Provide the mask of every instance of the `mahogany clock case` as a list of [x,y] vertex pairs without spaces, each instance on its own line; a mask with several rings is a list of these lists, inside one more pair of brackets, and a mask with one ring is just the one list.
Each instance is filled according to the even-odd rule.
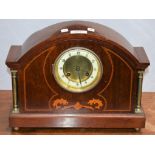
[[[69,127],[102,128],[141,128],[145,126],[145,116],[139,104],[141,96],[139,73],[143,72],[149,64],[149,61],[143,47],[132,47],[130,43],[123,37],[113,30],[102,25],[90,22],[78,21],[70,21],[56,24],[39,31],[31,35],[22,46],[11,46],[6,62],[12,73],[13,93],[13,110],[10,114],[10,120],[9,118],[10,127]],[[99,57],[103,67],[103,74],[99,83],[92,89],[86,92],[80,93],[70,92],[59,86],[54,77],[53,65],[58,56],[64,51],[75,47],[80,47],[90,49]],[[140,112],[135,112],[138,107]]]

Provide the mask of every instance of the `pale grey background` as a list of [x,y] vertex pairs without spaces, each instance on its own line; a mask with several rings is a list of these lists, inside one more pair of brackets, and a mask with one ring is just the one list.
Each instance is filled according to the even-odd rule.
[[[144,77],[143,91],[152,92],[150,91],[155,91],[155,37],[155,20],[103,20],[99,19],[101,20],[86,20],[89,21],[93,21],[108,26],[112,28],[123,35],[133,46],[143,46],[145,49],[149,58],[151,65],[147,70]],[[23,19],[25,20],[0,20],[0,90],[4,90],[11,89],[11,82],[10,75],[5,64],[6,56],[7,58],[8,51],[11,45],[21,45],[32,33],[41,29],[47,26],[57,23],[57,22],[66,21],[66,20],[34,20],[27,20]]]

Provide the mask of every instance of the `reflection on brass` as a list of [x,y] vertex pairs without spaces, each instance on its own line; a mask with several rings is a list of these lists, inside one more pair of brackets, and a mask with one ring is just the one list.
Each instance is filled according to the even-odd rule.
[[19,112],[17,100],[17,71],[15,70],[11,70],[12,82],[12,87],[13,101],[13,113],[18,113]]
[[70,73],[70,76],[66,77],[70,80],[74,82],[79,82],[78,71],[79,73],[80,78],[81,76],[81,82],[82,82],[88,79],[90,77],[85,75],[87,74],[86,73],[88,73],[90,75],[91,75],[93,69],[92,64],[89,59],[88,59],[83,56],[73,56],[68,59],[67,60],[64,64],[63,70],[65,75],[69,75],[67,74]]
[[135,110],[135,113],[141,113],[142,112],[141,107],[141,99],[142,91],[142,87],[143,75],[144,71],[138,71],[138,91],[137,102],[137,106]]

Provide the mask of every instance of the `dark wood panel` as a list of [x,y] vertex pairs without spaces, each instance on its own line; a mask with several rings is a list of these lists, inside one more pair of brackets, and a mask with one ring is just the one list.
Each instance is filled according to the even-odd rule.
[[54,25],[52,25],[41,30],[35,33],[28,38],[25,42],[22,47],[22,52],[23,54],[30,50],[33,47],[48,39],[54,38],[57,35],[61,35],[61,29],[66,28],[68,28],[68,30],[87,30],[87,28],[94,28],[95,30],[95,32],[94,33],[90,32],[88,33],[91,34],[99,35],[106,39],[107,40],[111,41],[119,45],[120,45],[128,50],[134,57],[134,50],[131,44],[121,35],[112,29],[100,24],[86,21],[68,21],[66,22],[58,23]]
[[45,127],[64,128],[111,128],[143,128],[145,125],[145,119],[144,114],[138,114],[140,115],[132,114],[105,114],[103,115],[99,114],[93,115],[95,114],[91,114],[69,115],[70,114],[65,115],[57,114],[58,115],[50,114],[11,114],[10,117],[10,127],[36,127]]
[[[52,47],[48,49],[37,55],[32,59],[29,62],[23,69],[21,76],[19,76],[19,81],[24,81],[19,83],[20,89],[23,89],[19,96],[20,104],[20,110],[24,112],[39,112],[48,111],[53,113],[57,112],[62,113],[94,113],[98,112],[102,113],[109,112],[129,112],[133,111],[136,104],[136,97],[131,94],[137,89],[136,84],[137,79],[135,79],[135,90],[133,84],[133,76],[137,73],[127,62],[112,50],[106,50],[99,44],[94,40],[84,40],[86,39],[78,40],[79,39],[72,40],[68,39],[68,40],[57,43],[57,47]],[[88,93],[73,93],[66,91],[59,86],[55,80],[52,71],[52,65],[55,61],[59,54],[65,50],[72,47],[77,47],[80,46],[90,49],[96,53],[99,57],[103,65],[103,76],[100,82],[96,87],[89,91],[89,95],[85,95]],[[104,104],[103,108],[92,111],[89,109],[84,109],[84,108],[77,110],[76,109],[58,110],[49,109],[49,104],[54,102],[56,100],[61,98],[69,102],[69,105],[73,105],[78,102],[81,104],[87,105],[87,101],[88,102],[93,99],[100,100]]]
[[20,65],[16,63],[18,59],[21,55],[21,46],[19,46],[13,45],[15,46],[11,46],[6,60],[6,65],[7,63],[8,67],[12,68],[12,65],[18,68],[18,65]]
[[139,68],[144,68],[148,66],[150,63],[148,57],[145,52],[144,48],[142,47],[134,47],[135,53],[137,56],[137,58],[141,64],[141,67]]

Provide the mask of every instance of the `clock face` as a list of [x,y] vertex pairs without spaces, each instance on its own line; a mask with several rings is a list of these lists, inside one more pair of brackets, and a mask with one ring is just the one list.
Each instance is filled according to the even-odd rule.
[[95,87],[100,80],[102,76],[103,71],[101,62],[97,55],[92,51],[88,49],[80,47],[74,47],[76,48],[71,48],[66,50],[59,55],[54,64],[54,75],[57,82],[61,87],[71,92],[84,92],[89,90]]

